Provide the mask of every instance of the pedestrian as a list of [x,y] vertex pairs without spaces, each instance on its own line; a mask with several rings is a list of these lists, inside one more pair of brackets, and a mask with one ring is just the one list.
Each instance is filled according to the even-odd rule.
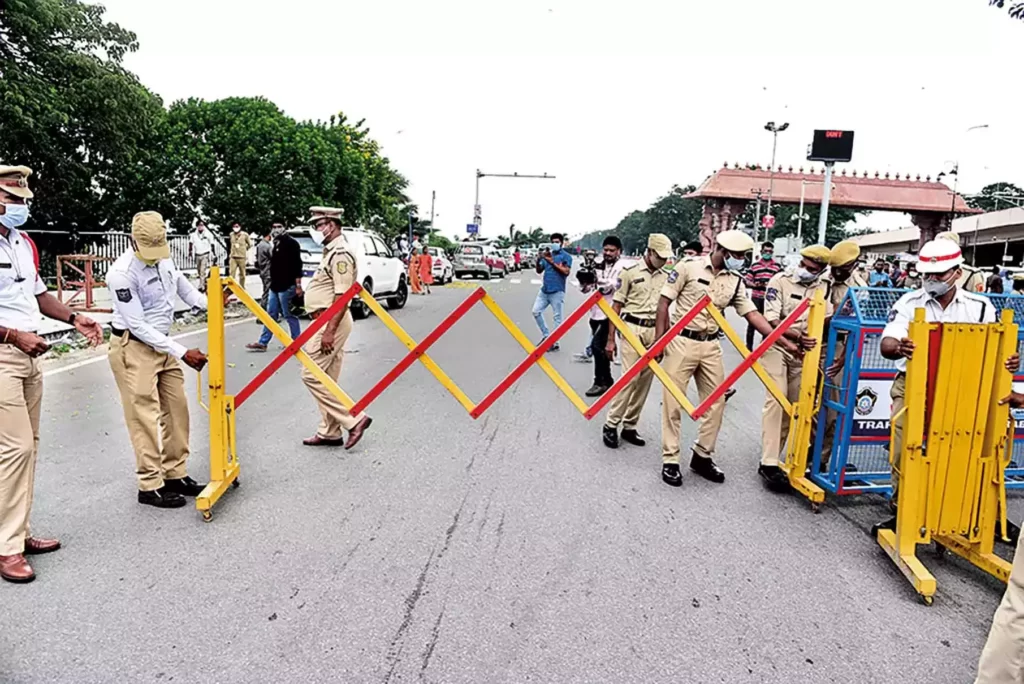
[[702,244],[698,241],[690,241],[682,248],[682,254],[684,258],[690,258],[699,256],[703,250]]
[[991,268],[991,275],[988,277],[986,285],[986,291],[991,294],[1003,294],[1004,292],[1003,279],[1001,275],[1000,269],[997,265]]
[[427,247],[423,245],[419,259],[419,277],[423,287],[424,294],[430,294],[430,285],[433,284],[432,267],[432,258]]
[[[589,397],[597,397],[605,393],[614,383],[611,372],[612,359],[606,352],[610,330],[610,322],[602,309],[596,304],[591,307],[589,324],[591,331],[590,356],[594,362],[595,370],[593,386],[584,393]],[[591,283],[581,285],[581,290],[585,293],[591,292],[595,289],[599,290],[608,304],[614,306],[613,299],[619,280],[623,265],[620,259],[623,244],[617,236],[609,235],[603,240],[602,260],[594,263],[595,280]]]
[[[613,300],[613,309],[648,350],[654,343],[659,296],[669,276],[663,268],[673,253],[671,240],[665,234],[653,233],[648,236],[647,248],[642,260],[621,270]],[[619,448],[619,439],[642,448],[647,443],[638,433],[637,426],[652,383],[653,373],[649,368],[644,368],[613,398],[603,429],[603,443],[610,448]],[[621,360],[624,373],[640,359],[640,355],[627,341],[621,343]],[[612,359],[616,352],[616,334],[610,334],[606,348],[607,358]]]
[[244,231],[239,223],[235,222],[232,227],[232,232],[230,238],[230,250],[229,254],[230,262],[230,275],[244,290],[247,265],[248,251],[252,245],[249,234]]
[[[745,262],[745,254],[754,248],[753,240],[741,230],[728,230],[717,234],[715,250],[708,255],[682,260],[668,275],[659,296],[654,339],[659,339],[670,329],[669,308],[675,304],[672,323],[676,323],[706,296],[722,311],[731,306],[765,337],[773,330],[749,298],[740,271]],[[685,390],[691,377],[695,380],[701,402],[726,380],[721,344],[722,331],[710,313],[704,311],[691,321],[665,349],[662,367],[677,385]],[[724,482],[725,476],[713,459],[725,408],[725,398],[721,397],[701,419],[690,462],[690,469],[702,477],[716,483]],[[667,389],[662,392],[662,480],[672,486],[682,486],[679,464],[682,408]]]
[[514,270],[518,273],[521,269],[521,261],[522,257],[520,251],[519,246],[516,246],[513,254],[514,266]]
[[37,334],[41,315],[71,325],[94,346],[103,341],[102,328],[90,318],[74,313],[49,293],[39,275],[29,237],[20,230],[30,216],[28,202],[34,195],[27,183],[32,170],[23,166],[0,166],[0,577],[9,582],[26,583],[35,579],[35,573],[25,556],[52,552],[60,548],[59,540],[31,536],[29,521],[33,500],[35,469],[40,431],[40,415],[43,387],[43,377],[39,358],[50,346]]
[[414,246],[411,251],[408,263],[408,277],[411,294],[423,294],[420,277],[420,269],[419,260],[420,248]]
[[[341,230],[343,210],[339,208],[312,207],[310,221],[318,241],[325,245],[320,264],[306,288],[305,303],[311,319],[316,320],[358,280],[356,258],[350,251]],[[302,442],[308,446],[342,446],[350,450],[358,443],[373,420],[363,413],[353,417],[348,410],[313,374],[303,367],[302,380],[318,404],[321,418],[317,433]],[[338,381],[343,361],[344,345],[352,330],[353,320],[348,306],[343,308],[303,346],[303,351],[333,380]],[[348,439],[344,439],[343,430],[348,431]]]
[[261,279],[262,288],[262,292],[260,300],[260,305],[266,312],[268,309],[268,304],[271,290],[270,286],[271,276],[271,256],[273,249],[272,238],[272,234],[275,228],[280,228],[283,232],[283,226],[278,223],[273,224],[270,232],[260,238],[256,246],[256,266]]
[[205,222],[200,218],[195,224],[195,228],[189,239],[189,254],[195,258],[199,288],[201,292],[206,292],[208,273],[211,262],[213,239],[206,227]]
[[[543,275],[541,288],[535,301],[532,312],[541,333],[543,342],[550,334],[543,315],[545,310],[550,306],[552,310],[554,327],[561,325],[567,278],[571,271],[572,258],[563,247],[564,238],[561,234],[556,233],[551,236],[551,247],[543,252],[536,266],[536,272]],[[559,346],[557,342],[550,347],[550,351],[559,351]]]
[[[962,272],[956,284],[958,288],[968,292],[977,293],[985,292],[986,280],[985,274],[978,269],[963,263],[960,268]],[[960,248],[961,245],[959,234],[953,231],[947,231],[936,234],[935,239],[951,241]]]
[[1024,273],[1018,273],[1013,275],[1011,280],[1012,284],[1012,293],[1016,295],[1024,294]]
[[[917,269],[924,277],[924,288],[904,294],[893,306],[888,315],[887,323],[881,334],[880,353],[886,359],[894,360],[897,373],[890,390],[892,416],[896,416],[904,409],[907,360],[912,357],[915,349],[913,341],[909,339],[909,328],[917,309],[923,309],[928,323],[992,323],[996,321],[996,309],[988,298],[965,290],[957,285],[962,277],[963,256],[960,247],[952,240],[938,238],[926,243],[921,247]],[[903,439],[903,417],[893,421],[890,459],[892,466],[890,505],[894,512],[898,497]],[[1006,368],[1014,374],[1020,364],[1016,353],[1006,360]],[[897,518],[893,517],[872,528],[894,530]]]
[[917,270],[916,264],[912,263],[908,266],[907,273],[907,277],[904,281],[903,286],[906,289],[910,289],[912,290],[921,288],[923,284],[923,280]]
[[[776,274],[783,270],[782,265],[773,259],[774,249],[773,243],[767,241],[761,244],[760,258],[749,266],[744,273],[744,283],[750,294],[751,299],[759,313],[764,313],[764,297],[768,281]],[[753,349],[755,328],[748,323],[746,334],[746,345],[748,350]]]
[[874,265],[874,270],[869,274],[869,287],[892,288],[893,284],[887,271],[889,265],[882,259],[877,259]]
[[[286,233],[282,224],[275,224],[271,231],[272,242],[267,287],[269,302],[268,314],[277,322],[282,316],[286,319],[292,340],[296,339],[300,333],[299,321],[292,311],[292,299],[303,295],[302,284],[303,268],[300,245],[295,239]],[[264,327],[258,342],[247,344],[246,348],[255,351],[264,352],[273,334],[268,327]]]
[[[774,329],[793,312],[804,299],[811,299],[819,289],[825,298],[826,318],[832,315],[830,284],[822,279],[831,257],[830,249],[822,245],[812,245],[800,250],[801,260],[796,268],[776,275],[769,281],[765,296],[765,317]],[[785,347],[781,340],[767,350],[761,358],[762,366],[789,401],[795,404],[799,398],[800,383],[804,352],[811,350],[820,340],[807,336],[808,309],[782,334],[786,339],[798,346],[797,352]],[[770,488],[780,491],[788,487],[788,479],[779,466],[780,451],[785,447],[789,433],[790,421],[782,406],[769,391],[766,396],[762,417],[762,453],[758,471]]]
[[190,307],[207,308],[207,300],[176,267],[171,259],[163,218],[158,212],[146,211],[135,215],[132,222],[132,246],[111,265],[106,278],[113,305],[113,315],[108,359],[119,391],[126,424],[135,455],[139,503],[160,508],[177,508],[185,505],[185,496],[198,496],[205,487],[187,475],[186,461],[189,455],[189,412],[184,386],[184,376],[179,360],[199,372],[206,365],[207,357],[197,348],[189,349],[167,336],[174,319],[175,301],[179,297]]

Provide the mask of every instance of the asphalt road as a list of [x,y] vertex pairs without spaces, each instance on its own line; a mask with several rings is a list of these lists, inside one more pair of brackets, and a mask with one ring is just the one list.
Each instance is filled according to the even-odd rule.
[[[65,549],[36,559],[37,581],[24,587],[1,583],[0,682],[619,682],[969,682],[1002,589],[998,583],[957,559],[920,554],[940,583],[934,607],[923,607],[904,578],[867,533],[886,510],[878,497],[831,499],[818,516],[799,498],[767,493],[756,476],[763,391],[754,375],[744,378],[727,409],[718,458],[729,479],[721,486],[688,476],[681,490],[660,482],[660,390],[653,391],[640,427],[650,445],[609,450],[600,443],[600,421],[586,422],[538,369],[533,369],[479,421],[474,420],[417,364],[369,407],[375,424],[355,451],[306,448],[299,441],[316,430],[317,414],[293,360],[240,410],[238,432],[243,486],[225,496],[208,525],[193,507],[164,512],[135,503],[134,463],[110,370],[104,360],[46,377],[33,528],[40,535],[60,535]],[[436,345],[431,355],[475,400],[483,397],[523,356],[521,349],[479,305]],[[348,344],[341,384],[355,397],[367,389],[406,351],[377,320],[358,321]],[[418,339],[470,292],[463,288],[436,288],[430,297],[414,298],[396,318]],[[243,351],[259,329],[248,321],[228,328],[229,386],[236,391],[272,357]],[[487,288],[531,339],[538,335],[529,311],[537,288],[526,275],[520,282],[494,281]],[[589,385],[594,367],[570,359],[588,338],[583,322],[550,360],[581,393]],[[207,420],[192,398],[192,475],[206,478]],[[1021,499],[1011,499],[1011,513],[1021,519]],[[684,422],[684,440],[693,440],[694,426]]]

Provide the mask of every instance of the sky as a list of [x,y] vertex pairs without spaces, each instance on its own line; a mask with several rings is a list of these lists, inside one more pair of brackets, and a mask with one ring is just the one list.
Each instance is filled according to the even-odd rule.
[[[481,179],[482,234],[489,237],[538,226],[572,235],[612,228],[631,210],[644,209],[674,185],[699,184],[725,162],[770,163],[773,136],[763,128],[767,120],[791,123],[779,136],[776,164],[806,166],[806,149],[815,128],[844,128],[856,132],[852,169],[934,175],[960,161],[960,192],[975,192],[989,182],[1008,181],[1024,186],[1024,127],[1019,126],[1022,101],[1014,78],[1024,61],[1024,25],[982,0],[733,1],[427,0],[176,0],[172,3],[104,0],[108,18],[137,33],[141,50],[126,57],[126,66],[167,103],[189,97],[265,96],[296,119],[325,119],[334,112],[365,121],[395,167],[410,179],[410,195],[426,218],[436,192],[436,225],[447,235],[461,234],[472,220],[476,172],[555,175],[555,179]],[[874,213],[863,224],[880,230],[909,225],[904,215]]]

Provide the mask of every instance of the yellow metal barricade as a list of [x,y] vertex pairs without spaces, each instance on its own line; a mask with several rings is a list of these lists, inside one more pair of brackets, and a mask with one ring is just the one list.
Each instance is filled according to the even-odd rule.
[[[1004,470],[1012,450],[1012,426],[1008,407],[998,402],[1011,392],[1012,377],[1004,361],[1017,351],[1017,330],[1011,311],[1005,309],[998,324],[928,324],[919,308],[908,332],[915,345],[913,357],[907,362],[905,409],[893,421],[903,418],[903,439],[899,467],[893,469],[899,476],[896,530],[878,530],[878,542],[908,579],[926,604],[931,605],[936,589],[936,580],[915,555],[917,545],[935,542],[1005,582],[1009,576],[1010,564],[992,552],[997,522],[1006,534]],[[929,355],[939,354],[933,375],[929,378]],[[941,332],[939,348],[933,348],[932,331]]]

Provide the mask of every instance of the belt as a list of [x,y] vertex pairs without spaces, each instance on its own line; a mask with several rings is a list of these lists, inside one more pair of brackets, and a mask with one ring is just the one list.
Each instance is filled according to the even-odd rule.
[[655,319],[646,319],[637,317],[630,314],[624,314],[622,317],[625,322],[637,325],[642,327],[651,328],[655,327],[656,323]]
[[692,331],[684,328],[679,334],[680,336],[685,338],[703,342],[713,340],[720,339],[724,336],[721,330],[713,333],[705,333]]
[[111,327],[111,338],[122,338],[127,331],[129,339],[145,344],[147,344],[129,331],[121,330]]

